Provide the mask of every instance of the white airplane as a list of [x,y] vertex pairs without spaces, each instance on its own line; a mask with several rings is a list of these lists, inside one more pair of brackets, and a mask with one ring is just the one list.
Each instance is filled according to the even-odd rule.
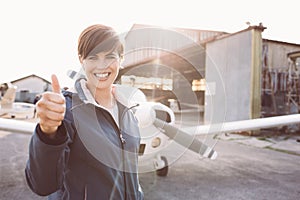
[[[141,90],[127,86],[116,85],[115,95],[124,104],[128,106],[135,106],[134,113],[138,120],[141,136],[141,140],[139,152],[139,172],[145,172],[156,171],[157,175],[162,176],[166,176],[168,172],[168,163],[166,150],[170,147],[180,147],[186,150],[188,149],[206,158],[213,159],[217,158],[217,152],[211,147],[205,144],[196,137],[197,135],[210,134],[216,134],[233,132],[254,130],[262,128],[278,127],[296,123],[300,123],[300,114],[289,115],[230,122],[219,124],[201,125],[197,126],[181,128],[175,122],[174,112],[168,107],[160,103],[151,102],[147,102],[144,94]],[[0,130],[23,133],[32,134],[36,125],[35,123],[28,122],[9,119],[0,119]],[[218,127],[220,128],[211,128],[212,126]],[[170,153],[175,153],[172,149]]]
[[35,105],[30,103],[20,102],[15,102],[16,92],[17,87],[11,84],[12,83],[7,83],[8,88],[7,89],[5,93],[1,98],[0,107],[0,117],[4,118],[8,118],[25,119],[33,118],[34,116]]

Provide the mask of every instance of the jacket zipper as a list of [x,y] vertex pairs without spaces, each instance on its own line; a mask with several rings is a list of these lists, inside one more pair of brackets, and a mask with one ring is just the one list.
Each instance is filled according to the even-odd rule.
[[[139,106],[139,104],[135,104],[137,105],[134,105],[128,108],[126,107],[123,111],[121,117],[118,119],[120,119],[119,122],[120,127],[118,128],[120,140],[121,142],[122,149],[123,165],[123,174],[124,184],[125,196],[125,200],[127,199],[127,194],[126,181],[125,166],[124,161],[125,163],[124,147],[125,142],[126,143],[125,139],[124,139],[122,134],[123,120],[125,113],[132,109],[133,108],[137,106]],[[116,124],[115,120],[114,122],[116,127],[119,127]]]
[[[106,113],[107,111],[110,117],[115,130],[116,130],[122,150],[121,151],[122,156],[123,168],[122,172],[123,174],[124,190],[124,198],[125,196],[124,200],[128,199],[127,198],[127,192],[125,173],[124,165],[125,165],[124,161],[125,157],[124,152],[124,145],[126,141],[125,140],[123,137],[122,133],[120,129],[117,125],[114,119],[111,114],[107,110]],[[121,122],[118,123],[121,124]]]
[[115,130],[117,130],[118,134],[119,134],[119,138],[122,150],[123,170],[123,174],[124,188],[124,192],[125,200],[127,199],[127,188],[126,179],[125,168],[125,164],[124,145],[126,142],[126,140],[124,138],[121,130],[122,130],[123,125],[122,120],[123,122],[123,118],[126,112],[137,106],[139,106],[139,104],[137,104],[128,108],[126,107],[123,111],[121,117],[118,119],[120,119],[119,124],[119,128],[115,121],[110,112],[106,111],[109,115],[113,124],[114,124]]

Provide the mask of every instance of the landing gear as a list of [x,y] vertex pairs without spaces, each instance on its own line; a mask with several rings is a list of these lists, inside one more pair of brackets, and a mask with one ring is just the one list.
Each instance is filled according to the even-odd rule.
[[168,165],[167,158],[163,156],[160,157],[160,162],[163,162],[163,166],[165,167],[156,170],[156,174],[159,176],[165,177],[166,175],[167,177],[168,171]]

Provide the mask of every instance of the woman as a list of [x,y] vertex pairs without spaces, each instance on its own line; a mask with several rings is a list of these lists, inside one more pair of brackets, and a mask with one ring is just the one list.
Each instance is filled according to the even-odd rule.
[[112,28],[102,25],[94,25],[85,29],[79,37],[78,46],[78,52],[79,60],[85,73],[85,78],[78,79],[75,83],[75,88],[61,93],[59,83],[55,75],[52,76],[52,85],[53,91],[44,93],[37,103],[37,115],[40,119],[31,140],[29,148],[29,159],[25,171],[28,185],[36,194],[44,196],[48,195],[48,199],[66,199],[70,200],[97,199],[143,199],[143,194],[140,188],[137,173],[137,158],[140,139],[137,122],[131,110],[114,97],[113,90],[113,84],[118,74],[123,53],[123,47],[116,33]]

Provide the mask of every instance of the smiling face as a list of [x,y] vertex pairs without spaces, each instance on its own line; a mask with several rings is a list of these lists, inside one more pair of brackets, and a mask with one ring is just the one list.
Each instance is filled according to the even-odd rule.
[[86,59],[82,59],[81,62],[86,74],[88,88],[93,91],[100,90],[110,89],[117,76],[118,76],[120,64],[120,59],[118,53],[114,52],[101,52],[93,55],[89,55]]
[[110,91],[111,87],[117,76],[119,71],[120,63],[123,53],[123,46],[121,43],[119,38],[114,30],[110,27],[105,26],[100,24],[96,24],[89,27],[84,30],[81,34],[79,38],[78,45],[78,53],[79,59],[86,74],[87,82],[88,89],[92,92],[98,92],[106,90],[106,91]]

